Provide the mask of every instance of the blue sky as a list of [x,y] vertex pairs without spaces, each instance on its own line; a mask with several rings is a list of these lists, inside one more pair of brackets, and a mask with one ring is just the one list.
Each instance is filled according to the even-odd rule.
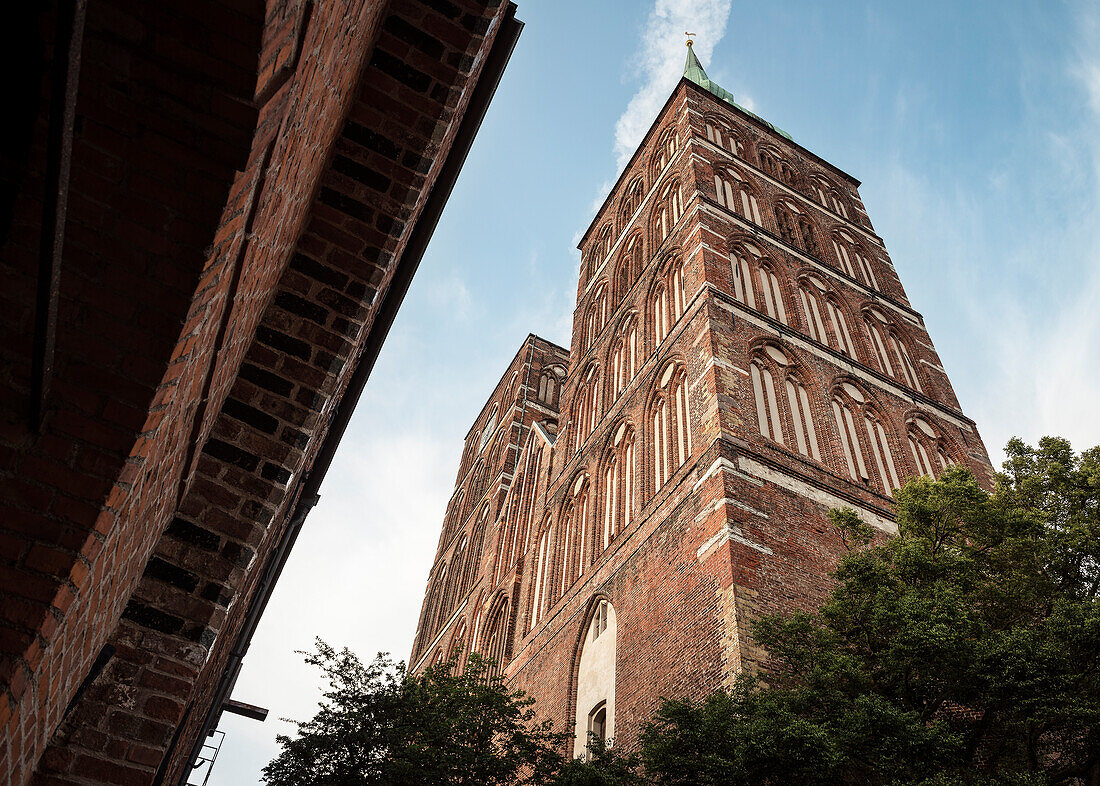
[[518,0],[525,30],[329,475],[248,654],[234,697],[272,709],[265,724],[226,716],[225,740],[211,784],[257,784],[261,767],[277,752],[273,735],[293,730],[280,717],[308,718],[315,711],[317,682],[294,650],[308,648],[315,635],[369,657],[380,650],[407,657],[465,431],[528,331],[568,346],[579,257],[574,245],[635,144],[676,82],[684,60],[683,31],[692,30],[709,76],[803,145],[863,181],[862,199],[939,351],[965,412],[976,420],[996,465],[1009,436],[1064,435],[1079,449],[1100,443],[1100,248],[1095,234],[1100,225],[1100,6],[1083,2],[819,2],[747,3],[740,0]]

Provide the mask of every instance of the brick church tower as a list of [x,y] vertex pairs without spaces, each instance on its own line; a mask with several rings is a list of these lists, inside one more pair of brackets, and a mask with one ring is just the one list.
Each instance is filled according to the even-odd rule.
[[936,475],[950,463],[967,465],[987,484],[993,472],[974,423],[963,414],[921,317],[912,307],[858,196],[858,181],[800,146],[786,133],[734,103],[733,96],[709,80],[690,47],[683,76],[580,242],[582,261],[570,351],[529,336],[470,432],[431,574],[412,656],[412,671],[475,649],[498,665],[513,686],[527,691],[559,728],[576,730],[575,754],[583,751],[588,730],[630,747],[663,696],[701,696],[760,664],[763,655],[751,638],[750,620],[763,613],[816,608],[843,548],[826,514],[845,505],[882,532],[896,532],[891,493],[913,475]]

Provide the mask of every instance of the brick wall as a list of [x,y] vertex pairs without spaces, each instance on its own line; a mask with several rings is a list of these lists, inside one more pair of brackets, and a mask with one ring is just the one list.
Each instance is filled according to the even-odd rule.
[[5,408],[0,444],[0,494],[16,511],[3,525],[4,669],[2,766],[10,781],[39,783],[174,782],[184,773],[251,604],[365,346],[430,192],[448,156],[508,4],[467,0],[443,3],[358,0],[326,4],[273,0],[267,4],[191,5],[186,13],[147,4],[91,4],[86,38],[54,389],[42,436],[29,430],[26,414],[37,205],[34,187],[42,151],[36,146],[4,256],[19,262],[5,320]]

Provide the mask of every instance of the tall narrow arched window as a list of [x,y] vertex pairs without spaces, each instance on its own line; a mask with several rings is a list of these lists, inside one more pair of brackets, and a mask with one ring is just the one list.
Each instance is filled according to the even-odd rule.
[[651,411],[651,420],[655,490],[660,489],[671,476],[687,459],[691,452],[691,430],[690,413],[684,369],[674,363],[668,363],[659,379]]
[[644,186],[641,177],[636,177],[626,189],[620,208],[620,225],[625,228],[640,206],[644,192]]
[[849,476],[854,480],[867,483],[871,480],[861,447],[859,433],[856,429],[856,415],[852,415],[854,408],[865,403],[866,399],[860,390],[847,382],[834,395],[831,403],[838,433]]
[[669,303],[671,318],[670,322],[674,325],[683,315],[685,311],[685,294],[683,278],[683,264],[678,258],[671,264],[667,275],[668,279]]
[[602,229],[598,238],[596,246],[596,252],[600,261],[596,264],[601,264],[610,255],[614,242],[614,236],[611,224],[607,222]]
[[637,369],[638,349],[638,334],[636,317],[630,316],[623,322],[612,351],[610,366],[611,368],[612,401],[616,400],[633,378]]
[[583,347],[587,350],[596,342],[606,322],[608,314],[607,289],[605,282],[601,282],[597,287],[590,301],[584,329],[585,338]]
[[753,309],[757,309],[753,277],[753,273],[760,255],[759,249],[749,243],[742,246],[736,246],[731,255],[731,261],[733,277],[734,295],[737,300]]
[[588,748],[590,736],[595,736],[610,748],[615,734],[615,707],[617,628],[616,613],[610,602],[601,598],[594,603],[582,626],[578,660],[576,667],[577,680],[576,689],[574,756],[583,756]]
[[683,211],[683,206],[680,183],[674,180],[663,191],[656,211],[655,224],[655,232],[658,243],[666,238],[679,220]]
[[830,346],[851,357],[856,357],[852,343],[847,321],[842,310],[826,284],[816,276],[808,275],[801,278],[799,293],[806,333],[819,342]]
[[652,323],[654,328],[654,343],[657,347],[668,334],[670,325],[669,304],[669,298],[667,289],[662,283],[656,287],[651,298]]
[[456,672],[460,672],[462,668],[461,664],[466,647],[466,627],[464,619],[457,626],[448,649],[447,660],[453,663]]
[[741,173],[732,167],[722,170],[716,170],[714,178],[717,200],[721,205],[759,226],[764,225],[757,198]]
[[614,301],[617,305],[622,301],[633,286],[640,273],[642,265],[642,238],[640,233],[634,235],[626,244],[626,249],[620,258],[618,270],[615,275],[614,290]]
[[767,314],[774,319],[786,323],[787,317],[784,299],[778,278],[770,267],[762,264],[757,269],[760,285]]
[[871,408],[864,408],[864,423],[882,488],[888,494],[895,489],[901,488],[892,453],[885,429],[878,415]]
[[707,139],[714,144],[732,153],[740,158],[744,158],[745,148],[743,140],[722,122],[711,116],[705,119],[705,128]]
[[597,554],[607,547],[620,531],[630,524],[635,498],[635,444],[633,431],[625,422],[619,428],[605,462],[603,481],[603,491],[602,526],[598,534],[597,547]]
[[445,592],[445,596],[442,608],[444,619],[448,616],[461,596],[468,539],[464,534],[452,553],[450,561],[452,568]]
[[552,519],[548,517],[545,522],[538,540],[532,596],[532,603],[530,617],[532,627],[540,621],[549,607],[550,603],[554,556],[555,530]]
[[664,133],[658,142],[653,161],[653,168],[654,176],[657,176],[667,165],[671,161],[677,150],[678,146],[678,139],[674,128],[668,128]]
[[762,435],[780,444],[788,445],[806,457],[821,461],[819,444],[808,395],[789,356],[777,346],[766,344],[750,365],[750,370],[759,430]]
[[923,418],[918,416],[911,419],[908,424],[908,441],[913,461],[919,475],[924,475],[935,478],[944,470],[955,463],[943,446],[943,441],[937,435],[936,430]]
[[770,148],[759,148],[759,157],[761,169],[776,179],[780,179],[779,157]]
[[896,328],[881,311],[875,308],[868,308],[865,312],[865,322],[873,349],[880,368],[885,373],[919,392],[923,392],[920,381],[905,344],[899,336]]
[[510,604],[507,596],[500,596],[494,603],[487,619],[485,641],[481,653],[488,662],[488,675],[491,679],[501,674],[509,656],[508,626]]
[[574,419],[575,427],[575,450],[579,450],[582,445],[594,428],[598,420],[599,384],[600,378],[598,364],[592,363],[583,375],[582,381],[576,393],[575,415]]
[[889,494],[900,485],[887,427],[881,416],[869,403],[863,392],[853,384],[844,382],[834,391],[832,406],[849,476],[854,480],[870,485],[877,485],[883,493]]
[[537,394],[539,402],[556,409],[559,402],[561,384],[562,372],[554,366],[544,370],[540,375]]
[[562,538],[559,570],[560,584],[556,589],[555,598],[562,596],[585,571],[589,563],[590,540],[589,519],[589,485],[587,476],[579,475],[572,485],[570,498],[566,503],[561,518]]
[[847,219],[849,214],[845,199],[841,194],[840,189],[824,177],[818,176],[813,179],[813,193],[821,205],[832,210]]
[[832,238],[833,247],[840,269],[851,277],[876,290],[879,288],[873,267],[870,263],[867,255],[848,231],[841,229],[834,232]]

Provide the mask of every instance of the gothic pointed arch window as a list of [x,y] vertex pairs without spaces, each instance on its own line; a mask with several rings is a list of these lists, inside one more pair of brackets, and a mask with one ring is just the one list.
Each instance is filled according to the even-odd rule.
[[889,494],[900,485],[886,422],[861,389],[849,382],[844,382],[834,390],[831,403],[848,473],[852,479],[870,486],[875,484],[884,494]]
[[589,481],[587,475],[582,473],[575,480],[571,486],[570,496],[564,504],[560,519],[561,525],[560,559],[557,572],[561,584],[555,588],[555,600],[563,595],[584,572],[590,563],[590,537]]
[[620,225],[625,228],[629,223],[640,206],[644,195],[644,183],[640,176],[634,178],[626,189],[624,195],[620,208]]
[[652,170],[655,178],[657,177],[671,161],[675,154],[678,148],[678,139],[675,128],[669,128],[663,133],[658,142],[654,153]]
[[643,246],[641,233],[636,233],[625,243],[625,249],[620,258],[614,281],[614,301],[617,305],[622,301],[633,286],[641,271],[642,266]]
[[740,135],[735,132],[724,122],[713,116],[706,116],[705,121],[705,131],[707,139],[712,143],[735,155],[740,158],[744,159],[746,150],[744,142]]
[[596,554],[600,553],[631,523],[636,499],[636,447],[633,429],[624,422],[617,430],[605,460],[603,476],[601,528],[598,532]]
[[907,424],[907,436],[911,454],[918,474],[935,478],[950,466],[955,464],[945,447],[943,439],[925,418],[914,415]]
[[615,401],[624,390],[636,374],[639,354],[637,316],[632,314],[623,320],[613,347],[610,360],[611,388],[611,402]]
[[532,586],[532,596],[531,611],[529,616],[531,628],[535,626],[543,617],[551,604],[555,542],[556,536],[554,522],[551,516],[547,516],[543,524],[537,543],[534,579]]
[[755,274],[761,255],[760,249],[751,243],[735,245],[731,253],[731,261],[734,296],[737,300],[753,309],[757,308],[754,282]]
[[600,376],[598,363],[591,363],[582,375],[582,381],[577,390],[574,418],[574,436],[575,442],[574,449],[578,450],[594,429],[599,419],[599,400]]
[[765,438],[796,450],[805,457],[821,461],[820,448],[808,394],[802,380],[802,376],[790,357],[782,348],[767,343],[755,355],[749,367],[759,430]]
[[611,603],[603,597],[595,600],[581,628],[580,641],[576,671],[577,677],[576,691],[574,756],[583,756],[588,749],[591,735],[610,747],[615,733],[615,701],[617,646],[617,615]]
[[818,342],[832,347],[852,358],[856,357],[847,320],[836,296],[822,279],[814,275],[804,275],[799,282],[799,297],[802,308],[802,314],[807,334]]
[[869,308],[865,310],[865,323],[873,350],[880,369],[886,374],[919,392],[923,392],[920,380],[905,343],[900,336],[897,328],[878,308]]
[[685,373],[683,367],[671,361],[665,367],[658,379],[650,410],[651,443],[653,452],[654,491],[659,490],[691,454],[691,421]]
[[510,602],[507,596],[501,595],[493,603],[487,619],[484,642],[481,652],[488,662],[488,676],[492,678],[500,676],[510,654],[508,631]]
[[873,267],[869,261],[869,256],[849,232],[843,229],[838,229],[832,233],[832,245],[840,269],[850,277],[878,291],[879,287]]
[[480,454],[484,449],[496,432],[499,403],[494,403],[491,408],[485,425],[482,429],[478,443],[477,452]]
[[818,175],[813,178],[812,185],[812,191],[814,196],[820,204],[845,218],[849,217],[846,199],[842,196],[840,188],[823,176]]
[[672,180],[662,191],[654,215],[654,235],[658,244],[668,237],[672,229],[680,219],[683,211],[683,204],[680,184],[678,180]]
[[597,341],[607,320],[608,313],[607,290],[606,281],[601,281],[597,286],[590,301],[584,328],[584,349],[588,349]]
[[[488,527],[491,507],[487,502],[482,508],[478,521],[471,532],[469,544],[465,558],[459,591],[455,601],[465,597],[474,586],[479,568],[483,550],[485,533]],[[459,564],[456,559],[452,559],[452,564],[456,566]]]
[[766,313],[771,317],[786,324],[788,320],[784,295],[779,279],[770,262],[762,261],[758,264],[757,271],[762,298]]
[[425,630],[422,641],[428,641],[438,628],[441,623],[444,612],[445,592],[448,582],[448,564],[444,561],[437,570],[429,595],[429,600],[426,605]]
[[461,620],[457,625],[448,648],[447,660],[453,664],[455,672],[461,672],[463,657],[466,651],[466,627],[465,620]]
[[560,368],[552,366],[542,371],[539,378],[537,397],[540,402],[554,409],[558,408],[562,381],[564,373]]
[[786,243],[800,249],[813,256],[820,257],[820,250],[814,225],[808,214],[792,202],[785,200],[780,200],[776,205],[775,211],[778,230],[781,237]]
[[655,346],[660,344],[683,315],[686,308],[686,298],[684,286],[684,269],[682,260],[677,256],[671,258],[665,263],[664,272],[653,292],[651,299],[651,307],[654,329]]
[[748,182],[745,176],[735,168],[729,167],[723,169],[716,169],[714,178],[717,200],[719,204],[758,226],[763,226],[763,220],[755,190]]
[[597,266],[601,266],[610,254],[614,243],[614,235],[611,223],[607,222],[601,229],[596,242],[595,249]]

